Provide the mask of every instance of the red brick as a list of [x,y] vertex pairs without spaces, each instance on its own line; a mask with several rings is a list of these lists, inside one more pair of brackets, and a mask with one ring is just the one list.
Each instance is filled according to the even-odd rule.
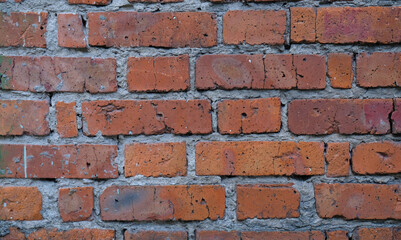
[[281,11],[265,10],[251,10],[247,11],[229,11],[224,15],[223,22],[223,40],[225,44],[239,44],[246,43],[251,45],[264,44],[277,45],[284,44],[284,37],[286,30],[286,12],[282,10]]
[[63,47],[72,48],[86,48],[87,44],[86,43],[85,36],[83,30],[83,23],[81,17],[77,14],[58,14],[57,18],[58,26],[58,42],[59,46]]
[[161,12],[157,13],[145,12],[94,12],[88,14],[89,20],[89,44],[93,46],[118,47],[136,47],[141,46],[145,47],[149,46],[154,47],[209,47],[217,45],[217,35],[216,16],[214,13],[200,12]]
[[220,134],[243,134],[258,133],[279,132],[281,125],[281,103],[279,98],[267,98],[265,99],[257,99],[235,100],[224,100],[218,104],[218,126]]
[[6,235],[2,237],[0,237],[1,240],[24,240],[26,239],[24,234],[18,228],[14,227],[10,227],[9,229],[9,233]]
[[47,118],[49,111],[49,105],[48,101],[22,100],[0,100],[0,136],[11,136],[27,134],[30,135],[37,135],[41,136],[50,134],[49,124]]
[[16,47],[20,46],[25,47],[35,47],[46,48],[46,39],[45,37],[47,21],[47,12],[41,12],[40,13],[34,12],[13,12],[9,13],[1,12],[0,15],[0,32],[3,34],[0,34],[0,46],[4,47],[11,46]]
[[145,101],[123,100],[98,101],[84,102],[82,105],[82,112],[84,128],[84,134],[91,136],[96,135],[99,131],[105,136],[122,134],[127,135],[137,135],[142,134],[149,135],[166,133],[181,134],[206,134],[211,133],[212,129],[211,124],[211,106],[209,101],[205,100],[153,100]]
[[401,20],[400,15],[401,11],[401,7],[329,7],[327,8],[318,8],[317,12],[316,29],[317,41],[321,43],[333,43],[337,44],[352,43],[380,43],[384,44],[397,43],[401,41]]
[[0,220],[24,221],[37,220],[41,220],[42,218],[41,212],[42,208],[42,196],[36,187],[0,187],[0,201],[1,205],[0,212]]
[[293,58],[297,79],[297,89],[324,89],[326,86],[326,60],[324,56],[314,55],[294,55],[294,60]]
[[328,165],[327,166],[327,170],[326,175],[329,177],[338,177],[347,176],[349,175],[350,159],[350,146],[349,142],[337,142],[333,143],[327,143],[326,161]]
[[132,232],[128,230],[124,232],[124,240],[142,240],[146,239],[163,240],[163,239],[168,240],[187,240],[187,233],[182,231],[140,231]]
[[58,205],[60,214],[63,222],[80,221],[88,220],[91,217],[94,205],[93,187],[79,187],[75,188],[67,188],[59,189],[59,194]]
[[200,230],[202,231],[196,230],[196,240],[241,240],[240,235],[240,233],[235,231],[226,232],[224,231],[214,231]]
[[60,137],[65,138],[75,137],[78,135],[77,124],[76,115],[75,102],[69,103],[61,102],[57,102],[56,105],[57,128],[57,131]]
[[361,87],[369,88],[376,87],[392,87],[401,86],[401,53],[383,52],[376,52],[374,53],[362,53],[358,55],[356,64],[357,68],[357,84]]
[[342,217],[348,220],[353,219],[401,219],[401,211],[399,199],[401,199],[401,185],[369,184],[355,184],[351,183],[347,184],[327,184],[323,183],[315,185],[315,196],[317,213],[322,218]]
[[111,3],[113,1],[111,0],[68,0],[68,3],[71,4],[78,4],[95,5],[107,5]]
[[260,184],[256,185],[237,185],[237,219],[242,220],[256,218],[260,219],[275,218],[294,218],[299,217],[300,195],[298,191],[291,187],[293,184],[275,184],[270,185],[266,184]]
[[218,88],[230,90],[231,89],[264,89],[264,69],[262,55],[203,55],[196,61],[196,85],[197,89],[202,90],[216,89]]
[[401,173],[401,144],[394,142],[374,142],[370,143],[362,143],[356,146],[353,151],[352,160],[352,167],[354,172],[358,174],[388,174]]
[[79,145],[31,145],[9,144],[0,144],[0,177],[11,178],[43,178],[47,179],[62,178],[75,178],[96,179],[117,178],[118,174],[117,167],[115,163],[115,159],[117,155],[117,146],[113,145],[91,145],[87,144]]
[[316,21],[316,11],[314,8],[296,7],[290,8],[291,16],[291,42],[297,43],[304,42],[315,42],[316,38],[316,29],[315,25]]
[[190,86],[189,65],[189,58],[187,54],[175,57],[148,57],[136,58],[132,57],[128,59],[128,65],[127,82],[129,91],[142,92],[159,92],[182,91],[188,90]]
[[401,228],[397,227],[393,227],[395,228],[358,228],[354,231],[353,235],[353,239],[356,240],[373,240],[388,239],[397,240],[401,239]]
[[136,143],[125,145],[125,176],[128,177],[139,175],[143,175],[147,177],[154,177],[165,176],[169,177],[180,176],[185,176],[187,171],[186,146],[185,142],[177,142],[173,143]]
[[277,54],[266,55],[264,62],[266,71],[266,83],[264,84],[264,88],[269,89],[289,89],[293,88],[304,89],[324,89],[326,86],[326,61],[324,56],[314,55],[299,55]]
[[327,240],[349,240],[348,236],[347,235],[347,231],[337,230],[333,230],[335,231],[326,231]]
[[180,2],[184,2],[184,0],[128,0],[129,2],[138,3],[171,3]]
[[308,99],[306,100],[295,100],[290,103],[288,109],[288,125],[291,132],[298,135],[302,134],[319,135],[336,133],[345,134],[385,134],[390,132],[390,124],[388,116],[392,111],[393,107],[393,103],[391,99]]
[[262,142],[253,141],[249,142],[201,142],[196,145],[196,171],[197,175],[220,175],[224,176],[228,175],[241,176],[264,176],[275,175],[279,176],[300,175],[320,175],[324,174],[324,144],[317,142]]
[[89,229],[85,228],[83,229],[72,229],[63,231],[56,229],[41,229],[32,233],[28,235],[27,240],[36,240],[40,239],[47,240],[53,239],[68,240],[76,239],[85,240],[115,240],[115,231],[106,229]]
[[0,65],[1,80],[2,80],[1,88],[9,90],[41,92],[82,92],[86,91],[91,93],[106,92],[113,92],[117,91],[116,71],[116,60],[110,58],[104,59],[84,57],[76,58],[53,57],[45,56],[39,57],[17,56],[4,56],[0,60],[8,64]]
[[300,240],[325,240],[325,237],[323,233],[318,231],[298,232],[286,232],[282,231],[284,232],[243,232],[241,235],[241,240],[264,240],[268,239],[293,240],[295,239]]
[[210,219],[215,220],[223,218],[225,209],[225,192],[224,187],[208,185],[175,185],[173,186],[112,186],[107,188],[100,197],[101,216],[103,221],[127,221],[174,220],[180,220],[185,221]]
[[394,110],[391,115],[392,129],[392,133],[396,134],[400,134],[401,132],[401,100],[400,98],[396,98],[394,101]]
[[353,62],[353,57],[351,54],[341,53],[330,53],[328,57],[328,75],[330,79],[331,85],[334,88],[347,89],[351,88],[353,79],[354,78],[352,62]]

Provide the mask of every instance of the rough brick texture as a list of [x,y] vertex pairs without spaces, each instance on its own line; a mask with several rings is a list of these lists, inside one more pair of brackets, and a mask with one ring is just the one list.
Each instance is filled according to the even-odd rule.
[[63,47],[72,48],[85,48],[87,44],[83,30],[83,25],[81,17],[77,14],[60,14],[57,16],[58,26],[58,42],[59,46]]
[[117,89],[116,72],[116,63],[115,59],[107,58],[108,59],[82,57],[82,58],[48,57],[50,56],[37,57],[19,56],[1,56],[0,60],[5,63],[0,66],[1,80],[1,88],[8,90],[39,92],[82,92],[86,91],[91,93],[108,92],[115,92]]
[[191,100],[187,101],[181,100],[171,100],[135,101],[128,100],[124,101],[113,100],[109,101],[99,101],[85,102],[82,104],[84,123],[84,133],[88,135],[95,135],[100,131],[102,135],[117,135],[121,134],[128,135],[136,135],[141,134],[150,135],[166,133],[183,134],[206,134],[211,132],[211,118],[210,111],[211,107],[209,101],[205,100]]
[[261,99],[239,100],[227,100],[223,101],[218,104],[218,124],[219,132],[223,134],[239,134],[277,132],[279,131],[281,126],[280,111],[280,98],[272,98],[270,99]]
[[237,219],[242,220],[250,218],[257,218],[261,219],[266,218],[290,218],[299,217],[299,210],[298,212],[300,197],[298,191],[291,187],[292,184],[281,185],[243,185],[237,186]]
[[258,142],[201,142],[196,145],[196,173],[199,175],[218,175],[227,176],[231,175],[238,176],[262,176],[275,175],[279,176],[302,175],[318,175],[324,173],[324,147],[323,143],[315,142]]
[[32,145],[10,144],[0,144],[0,177],[13,178],[88,178],[94,179],[115,178],[118,176],[117,166],[115,164],[115,159],[117,156],[117,146],[109,145],[91,145],[87,144],[77,145]]
[[127,82],[129,91],[136,92],[158,92],[181,91],[185,91],[190,87],[189,64],[189,59],[188,55],[181,55],[183,56],[171,57],[154,57],[132,58],[128,58],[128,67]]
[[188,221],[195,220],[203,220],[207,218],[214,220],[219,219],[224,217],[225,207],[225,195],[224,188],[220,186],[202,185],[190,185],[186,186],[182,185],[177,186],[115,186],[107,188],[100,197],[101,219],[107,221],[114,220],[125,221],[178,220]]
[[257,11],[229,11],[224,15],[223,22],[223,39],[225,44],[239,44],[246,43],[251,45],[262,44],[284,44],[284,36],[286,29],[285,23],[286,21],[286,13],[283,11],[259,10]]
[[289,104],[288,113],[288,120],[289,130],[295,134],[304,134],[319,135],[336,133],[345,134],[385,134],[390,133],[390,126],[389,115],[393,110],[393,103],[392,99],[310,99],[306,100],[294,100]]
[[9,14],[2,12],[0,14],[0,32],[2,33],[0,36],[0,47],[14,46],[15,47],[19,46],[26,47],[37,47],[46,48],[46,41],[45,37],[47,22],[48,13],[44,12],[39,13],[37,12],[12,12]]
[[0,100],[0,136],[29,134],[30,135],[46,135],[50,133],[49,124],[47,119],[46,119],[49,112],[49,103],[45,101],[17,100]]
[[77,188],[65,188],[59,190],[59,194],[58,205],[61,218],[65,222],[78,221],[82,221],[87,220],[91,217],[94,205],[93,187],[79,187]]
[[67,240],[111,240],[136,239],[151,240],[401,240],[401,2],[394,0],[61,0],[0,0],[0,240]]
[[323,183],[315,185],[315,189],[316,209],[319,216],[325,218],[341,217],[347,219],[401,219],[401,213],[400,204],[401,192],[400,185],[367,184],[355,184],[351,183],[339,184],[327,184]]
[[41,220],[42,218],[41,212],[42,206],[42,196],[36,187],[13,187],[10,186],[6,187],[0,187],[0,200],[1,204],[0,213],[0,220],[19,221]]
[[76,104],[75,102],[69,103],[62,102],[58,102],[56,103],[57,125],[57,131],[61,138],[62,137],[76,137],[78,134],[77,126],[76,113],[76,107],[75,109]]
[[118,47],[133,47],[137,46],[166,47],[211,47],[217,44],[217,36],[216,18],[215,14],[204,12],[174,12],[152,13],[124,12],[112,13],[114,12],[97,12],[88,14],[89,20],[89,44],[93,46]]
[[144,143],[136,143],[128,145],[125,145],[125,176],[127,177],[139,175],[143,175],[149,177],[154,177],[165,176],[169,177],[178,176],[185,176],[186,174],[187,161],[186,156],[186,146],[184,142],[179,142],[175,143],[156,143],[152,144]]

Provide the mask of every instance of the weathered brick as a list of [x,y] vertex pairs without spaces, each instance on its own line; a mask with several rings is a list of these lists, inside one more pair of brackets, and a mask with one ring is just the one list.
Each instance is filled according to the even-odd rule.
[[58,42],[59,46],[63,47],[72,48],[86,48],[87,44],[86,43],[85,36],[83,30],[83,23],[81,17],[77,14],[58,14],[57,18],[58,26]]
[[348,236],[347,235],[347,231],[339,230],[335,230],[331,231],[326,231],[327,240],[349,240]]
[[395,134],[400,134],[401,132],[401,100],[400,98],[396,98],[394,101],[394,110],[391,115],[392,129],[392,133]]
[[352,168],[355,173],[360,174],[388,174],[401,173],[401,144],[394,142],[374,142],[370,143],[362,143],[356,146],[353,151],[352,160]]
[[115,231],[107,229],[86,229],[88,228],[80,229],[72,229],[64,231],[59,230],[54,228],[55,229],[41,229],[34,232],[28,235],[27,240],[36,240],[41,239],[45,240],[49,239],[57,239],[70,240],[74,239],[87,240],[115,240]]
[[375,240],[386,239],[397,240],[401,239],[401,228],[399,227],[396,227],[392,228],[357,228],[353,233],[353,240]]
[[225,192],[224,187],[208,185],[175,185],[173,186],[113,186],[109,187],[101,194],[100,199],[101,216],[103,221],[111,221],[115,220],[122,221],[132,221],[136,220],[140,221],[163,220],[181,220],[185,221],[210,219],[215,220],[223,218],[225,209]]
[[293,55],[289,54],[267,54],[264,59],[265,73],[265,79],[264,88],[269,89],[291,89],[296,88],[298,80],[298,76],[296,73],[296,66],[294,66],[294,59]]
[[[46,48],[46,40],[45,35],[46,31],[47,19],[48,14],[45,12],[35,13],[37,12],[12,12],[10,13],[0,12],[0,46],[4,47],[11,46],[15,47],[19,46],[26,47],[35,47]],[[0,63],[1,66],[1,60]]]
[[78,187],[76,188],[67,188],[59,189],[59,195],[58,204],[60,215],[63,221],[63,222],[80,221],[88,220],[91,217],[94,205],[93,187]]
[[25,236],[18,228],[14,227],[10,227],[9,229],[9,233],[5,235],[2,238],[0,235],[0,239],[3,240],[26,240]]
[[401,53],[387,52],[375,52],[373,53],[362,53],[357,56],[356,64],[357,68],[357,84],[361,87],[369,88],[376,87],[392,87],[401,86]]
[[216,89],[218,88],[230,90],[231,89],[263,89],[264,83],[264,76],[263,55],[203,55],[196,61],[196,85],[197,89],[202,90]]
[[165,176],[169,177],[180,176],[185,176],[187,171],[186,146],[185,142],[177,142],[173,143],[136,143],[125,145],[125,176],[128,177],[139,175],[143,175],[147,177],[154,177]]
[[88,14],[89,20],[89,44],[93,46],[120,47],[135,47],[139,46],[164,47],[210,47],[217,45],[217,35],[216,16],[214,13],[202,12],[161,12],[157,13],[145,12],[94,12]]
[[284,44],[284,41],[286,29],[286,12],[282,10],[281,11],[265,10],[250,10],[246,11],[229,11],[224,15],[223,22],[223,40],[225,44],[239,44],[246,43],[251,45],[264,44],[277,45]]
[[324,144],[319,142],[262,142],[252,141],[250,142],[201,142],[196,145],[196,171],[197,175],[219,175],[262,176],[275,175],[279,176],[300,175],[319,175],[324,174]]
[[328,57],[328,75],[330,79],[331,87],[335,88],[346,89],[351,88],[354,76],[352,63],[353,61],[353,57],[351,54],[341,53],[330,53]]
[[315,25],[316,21],[316,12],[315,8],[295,7],[290,8],[291,18],[291,42],[297,43],[304,42],[315,42],[316,38],[316,29]]
[[242,220],[256,218],[260,219],[273,218],[290,218],[299,217],[300,195],[298,191],[291,187],[293,184],[260,184],[256,185],[237,185],[237,219]]
[[60,137],[67,138],[76,137],[78,134],[77,125],[76,112],[75,107],[76,103],[74,102],[69,103],[61,102],[57,102],[56,105],[57,130],[57,131]]
[[0,58],[0,62],[5,62],[6,64],[0,64],[1,84],[2,89],[22,91],[43,92],[82,92],[86,91],[91,93],[106,92],[114,92],[117,90],[116,71],[116,60],[109,58],[105,59],[84,57],[76,58],[54,57],[45,56],[39,57],[17,56],[4,56]]
[[146,101],[122,100],[98,101],[84,102],[82,105],[82,113],[84,125],[84,134],[91,136],[96,135],[99,131],[104,135],[136,135],[143,134],[147,135],[167,133],[180,134],[207,134],[212,131],[211,122],[211,106],[209,101],[205,100],[152,100]]
[[9,144],[0,144],[0,177],[5,178],[46,178],[50,179],[57,178],[89,178],[94,179],[117,178],[118,174],[117,167],[115,163],[115,159],[117,155],[117,146],[113,145],[91,145],[87,144],[79,145],[31,145]]
[[163,239],[168,240],[187,240],[187,232],[181,231],[137,231],[133,232],[128,230],[126,230],[124,234],[124,240],[142,240],[146,239],[163,240]]
[[220,133],[225,134],[241,134],[258,133],[279,132],[281,125],[281,103],[279,98],[268,98],[264,99],[257,99],[235,100],[224,100],[218,104],[218,128]]
[[200,230],[202,231],[196,230],[196,240],[241,240],[240,236],[240,232],[234,231],[227,232],[225,231],[214,231]]
[[270,239],[291,240],[295,240],[293,239],[302,240],[325,240],[325,237],[323,233],[318,231],[296,232],[287,232],[284,231],[280,232],[242,232],[241,236],[241,240],[263,240]]
[[23,135],[23,134],[34,135],[47,135],[50,133],[49,124],[47,118],[49,111],[49,105],[48,101],[22,100],[0,100],[0,136]]
[[349,171],[350,163],[349,164],[350,156],[350,143],[348,142],[337,142],[333,143],[327,143],[326,161],[328,165],[326,175],[329,177],[338,177],[347,176],[349,175]]
[[128,0],[129,2],[138,3],[169,3],[184,2],[184,0]]
[[13,187],[9,186],[7,187],[0,187],[0,201],[1,205],[0,212],[0,220],[24,221],[35,220],[41,220],[42,218],[41,212],[42,206],[42,196],[36,187]]
[[132,57],[128,59],[128,65],[127,82],[129,91],[142,92],[159,92],[182,91],[188,90],[190,86],[189,65],[189,58],[187,54],[175,57],[148,57],[136,58]]
[[294,55],[294,59],[293,59],[296,71],[297,79],[297,89],[324,89],[326,86],[326,60],[324,56],[314,55]]
[[392,111],[394,102],[390,99],[308,99],[306,100],[295,100],[290,103],[288,109],[288,125],[291,132],[298,135],[302,134],[319,135],[336,133],[345,134],[385,134],[390,132],[390,124],[388,116]]
[[112,0],[68,0],[68,3],[71,4],[79,4],[94,5],[98,5],[103,6],[101,5],[106,5],[110,4]]
[[400,15],[401,11],[401,7],[375,7],[338,7],[318,8],[316,22],[316,31],[317,41],[321,43],[333,43],[337,44],[352,43],[379,43],[383,44],[398,43],[401,41],[401,20]]
[[401,219],[401,211],[399,199],[401,199],[401,185],[369,184],[355,184],[351,183],[347,184],[329,184],[323,183],[315,185],[315,196],[317,213],[322,218],[326,218],[341,217],[347,219]]

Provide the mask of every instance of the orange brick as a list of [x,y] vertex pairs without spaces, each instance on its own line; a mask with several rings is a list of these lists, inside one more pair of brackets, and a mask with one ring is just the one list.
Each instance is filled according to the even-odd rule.
[[137,143],[125,145],[125,176],[128,177],[139,175],[143,175],[147,177],[154,177],[165,176],[169,177],[180,176],[185,176],[186,174],[187,161],[186,156],[186,146],[185,142],[179,142],[175,143]]
[[219,132],[223,134],[243,134],[258,133],[279,132],[281,125],[281,103],[279,98],[268,98],[264,99],[257,99],[235,100],[224,100],[218,104],[218,124]]
[[336,177],[347,176],[349,175],[349,171],[350,163],[349,164],[350,156],[350,144],[347,142],[343,142],[339,143],[327,143],[326,161],[328,165],[326,175],[329,177]]
[[76,103],[75,102],[69,103],[61,102],[57,102],[56,105],[57,127],[57,131],[61,138],[67,138],[76,137],[78,134],[77,126],[76,113],[75,107]]
[[58,14],[57,18],[58,26],[58,42],[59,46],[63,47],[72,48],[86,48],[86,43],[85,36],[83,30],[83,23],[81,17],[77,14]]
[[315,42],[316,38],[316,31],[315,27],[316,17],[316,13],[314,8],[294,7],[290,8],[291,16],[291,42],[297,43],[304,42]]
[[41,212],[42,208],[42,196],[36,187],[0,187],[0,202],[2,205],[0,209],[0,220],[23,221],[37,220],[41,220],[42,218]]
[[60,214],[63,222],[82,221],[87,220],[91,217],[94,205],[93,187],[79,187],[75,188],[67,188],[59,189],[59,194],[58,205]]
[[352,62],[353,62],[353,57],[351,54],[339,53],[331,53],[328,57],[328,75],[330,79],[331,85],[334,88],[347,89],[351,88],[353,79],[354,78]]
[[170,240],[187,240],[187,233],[182,231],[137,231],[133,232],[128,230],[124,232],[124,240],[141,240],[149,239],[159,240],[157,239],[163,240],[161,239]]

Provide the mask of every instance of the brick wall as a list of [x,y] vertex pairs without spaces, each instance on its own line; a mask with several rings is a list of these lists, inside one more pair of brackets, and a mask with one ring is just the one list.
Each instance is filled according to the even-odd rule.
[[301,1],[254,0],[243,2],[231,0],[0,0],[0,239],[290,239],[337,240],[401,239],[401,48],[401,3],[389,0]]

